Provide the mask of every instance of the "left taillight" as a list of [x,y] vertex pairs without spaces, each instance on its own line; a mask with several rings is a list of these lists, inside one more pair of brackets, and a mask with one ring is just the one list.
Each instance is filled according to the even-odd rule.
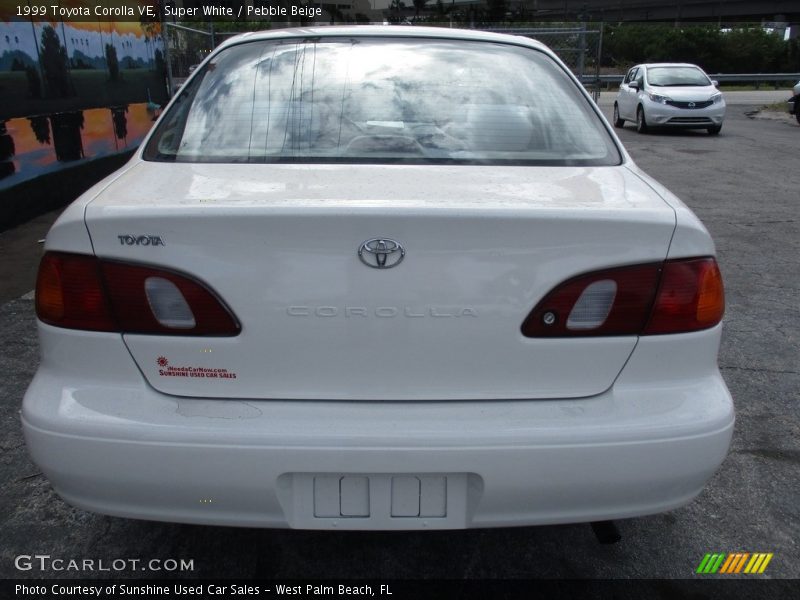
[[83,255],[51,252],[46,252],[41,261],[37,279],[35,297],[36,309],[38,318],[48,324],[66,328],[99,331],[117,331],[118,329],[110,310],[109,302],[102,283],[99,267],[99,262],[95,257]]
[[48,251],[41,260],[36,287],[36,308],[38,318],[47,324],[74,329],[128,333],[203,336],[236,336],[241,329],[233,314],[209,288],[192,277],[180,273],[148,266],[101,260],[92,256]]

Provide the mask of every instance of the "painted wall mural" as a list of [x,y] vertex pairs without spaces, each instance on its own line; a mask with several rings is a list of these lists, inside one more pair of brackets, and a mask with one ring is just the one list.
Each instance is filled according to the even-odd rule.
[[[87,22],[18,17],[7,7],[0,10],[0,191],[44,173],[68,167],[78,161],[85,161],[135,148],[147,132],[167,99],[166,91],[164,49],[160,23],[134,20]],[[64,6],[97,5],[100,0],[54,0]],[[152,5],[153,1],[141,0],[140,5]]]

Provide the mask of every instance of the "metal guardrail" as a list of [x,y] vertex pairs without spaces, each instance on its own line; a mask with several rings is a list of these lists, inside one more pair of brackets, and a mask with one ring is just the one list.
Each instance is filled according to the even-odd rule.
[[797,72],[793,73],[754,74],[710,74],[709,77],[720,82],[773,82],[775,83],[785,81],[790,81],[795,82],[800,80],[800,73]]
[[[776,73],[766,74],[762,73],[754,74],[709,74],[710,79],[720,82],[735,82],[756,83],[756,90],[759,83],[773,83],[776,89],[778,89],[778,83],[785,82],[792,82],[793,84],[800,81],[800,72],[793,73]],[[579,78],[583,84],[620,84],[624,78],[624,74],[600,75],[599,76],[586,74]],[[186,77],[181,78],[173,77],[172,92],[174,93],[186,81]]]
[[[757,84],[762,83],[775,83],[777,88],[777,83],[789,81],[796,82],[800,79],[800,72],[793,73],[758,73],[754,74],[750,73],[740,74],[709,74],[710,79],[720,82],[753,82]],[[625,74],[615,74],[613,75],[603,75],[597,76],[589,75],[585,75],[580,79],[584,83],[596,83],[598,82],[607,84],[616,83],[621,83]]]

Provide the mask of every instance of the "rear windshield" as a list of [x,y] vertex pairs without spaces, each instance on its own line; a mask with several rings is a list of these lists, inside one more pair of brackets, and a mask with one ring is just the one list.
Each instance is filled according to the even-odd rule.
[[192,162],[296,162],[405,163],[596,165],[619,164],[622,157],[587,99],[552,59],[537,50],[505,44],[443,40],[417,40],[398,38],[311,38],[243,43],[222,51],[184,88],[151,137],[143,153],[146,160]]

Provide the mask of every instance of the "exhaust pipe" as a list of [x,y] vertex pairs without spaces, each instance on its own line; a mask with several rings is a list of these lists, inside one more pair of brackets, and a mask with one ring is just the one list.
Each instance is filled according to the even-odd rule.
[[598,542],[605,545],[618,543],[621,539],[621,535],[613,520],[606,521],[592,522],[590,524]]

